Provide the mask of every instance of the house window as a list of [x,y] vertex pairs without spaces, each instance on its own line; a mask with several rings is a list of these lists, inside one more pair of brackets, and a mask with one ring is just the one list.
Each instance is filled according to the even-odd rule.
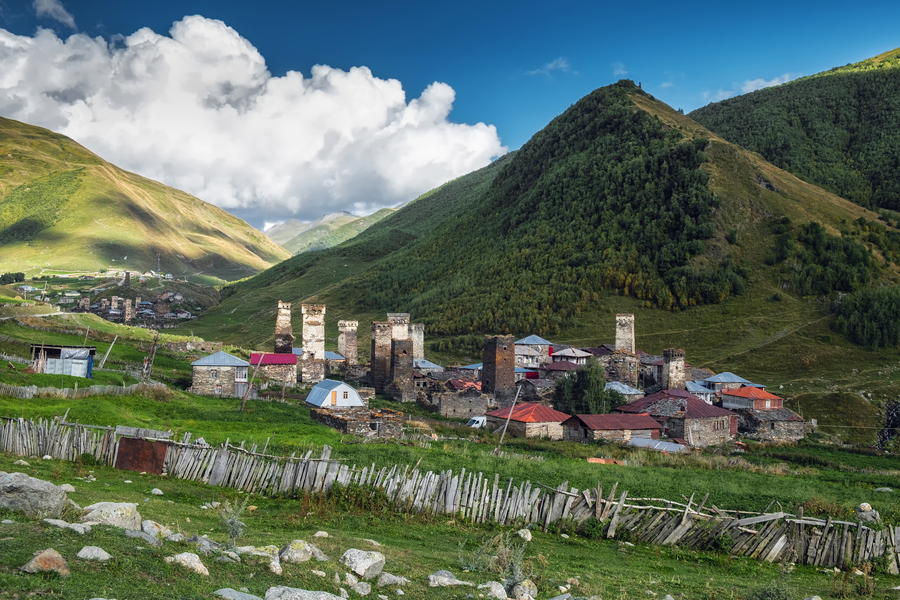
[[349,393],[348,391],[344,391],[343,394],[343,399],[346,400],[349,398]]
[[765,403],[765,408],[770,408],[771,406],[771,402],[770,400],[766,400]]
[[217,379],[217,370],[212,370],[211,369],[210,374],[211,379]]
[[775,428],[775,424],[773,421],[771,424],[771,429],[774,430]]
[[216,385],[215,390],[217,395],[221,395],[222,393],[222,385]]

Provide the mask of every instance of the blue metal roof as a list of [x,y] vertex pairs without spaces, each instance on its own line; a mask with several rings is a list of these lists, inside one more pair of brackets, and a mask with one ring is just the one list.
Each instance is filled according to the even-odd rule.
[[468,370],[479,370],[483,368],[483,363],[476,363],[470,365],[459,367],[459,369]]
[[426,359],[414,359],[414,368],[434,370],[435,369],[444,369],[439,365]]
[[[324,354],[324,359],[331,360],[346,360],[346,358],[338,353],[326,350]],[[292,353],[300,357],[303,353],[303,348],[292,347]]]
[[642,447],[655,450],[678,453],[689,453],[690,449],[683,445],[657,440],[637,437],[633,437],[626,444],[630,446]]
[[333,390],[348,391],[348,399],[344,400],[343,394],[339,394],[336,400],[335,407],[365,406],[356,390],[351,387],[344,382],[326,379],[313,387],[306,399],[307,403],[315,406],[329,408],[331,405],[330,395]]
[[552,345],[551,342],[533,334],[526,337],[516,341],[515,344],[530,345]]
[[641,390],[639,390],[621,382],[615,381],[611,382],[607,382],[605,388],[606,389],[611,389],[624,395],[644,394]]
[[686,384],[686,391],[694,394],[701,393],[714,393],[714,391],[710,389],[701,383],[694,381],[687,381]]
[[751,382],[730,372],[724,372],[705,379],[704,381],[715,383],[735,383],[750,384]]
[[249,363],[223,351],[219,351],[191,363],[194,366],[223,366],[246,367],[250,367]]

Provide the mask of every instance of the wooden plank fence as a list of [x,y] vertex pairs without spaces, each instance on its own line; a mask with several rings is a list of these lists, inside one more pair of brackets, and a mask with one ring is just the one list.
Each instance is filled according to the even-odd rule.
[[[563,482],[555,487],[531,481],[517,482],[481,472],[423,471],[414,466],[347,465],[332,457],[329,445],[315,459],[310,451],[301,456],[280,457],[257,452],[257,447],[232,446],[230,440],[217,447],[191,441],[188,433],[182,441],[154,439],[168,444],[164,467],[168,476],[266,495],[296,495],[302,491],[317,493],[329,490],[334,484],[366,486],[382,490],[397,511],[450,515],[474,523],[490,522],[510,526],[540,525],[545,529],[562,520],[577,526],[594,517],[604,536],[662,545],[676,545],[697,549],[713,549],[768,562],[785,561],[835,568],[872,561],[883,556],[894,574],[900,572],[900,527],[871,527],[857,523],[816,519],[782,512],[756,513],[723,510],[708,502],[708,493],[697,503],[693,495],[685,503],[656,498],[631,498],[626,490],[617,495],[617,482],[605,496],[602,482],[594,489],[580,490]],[[45,456],[72,461],[87,452],[104,465],[114,465],[119,436],[115,428],[72,424],[56,418],[50,421],[19,419],[0,420],[0,451],[21,456]]]
[[71,388],[40,387],[34,386],[16,386],[0,383],[0,395],[20,399],[31,399],[37,397],[51,397],[69,399],[84,398],[99,395],[130,395],[154,389],[167,389],[164,384],[150,384],[140,383],[125,387],[110,385],[98,385],[75,389]]

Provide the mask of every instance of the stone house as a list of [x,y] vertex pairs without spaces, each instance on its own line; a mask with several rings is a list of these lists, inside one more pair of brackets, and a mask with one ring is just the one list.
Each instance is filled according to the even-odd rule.
[[554,353],[552,356],[552,362],[568,361],[580,366],[587,364],[587,359],[593,356],[592,353],[574,348],[568,348]]
[[550,379],[526,379],[516,382],[521,391],[519,397],[521,401],[530,402],[534,402],[542,404],[549,404],[552,400],[555,389],[555,381]]
[[734,389],[726,389],[720,392],[722,407],[733,410],[738,413],[738,431],[747,436],[761,441],[784,442],[793,442],[804,438],[810,426],[801,416],[789,409],[783,407],[783,399],[760,388],[750,386]]
[[702,400],[683,390],[663,390],[634,402],[617,407],[614,412],[630,414],[647,413],[663,426],[663,432],[670,438],[683,441],[687,445],[699,447],[719,444],[732,440],[738,429],[738,415],[731,411],[707,404]]
[[219,351],[191,363],[192,369],[192,381],[191,392],[195,394],[231,397],[242,396],[246,389],[248,378],[249,363],[223,351]]
[[594,441],[601,440],[626,442],[633,438],[638,437],[658,440],[662,427],[658,422],[647,414],[588,414],[586,415],[574,415],[562,423],[564,439],[572,441]]
[[311,407],[316,408],[329,409],[353,407],[366,407],[367,403],[361,398],[356,389],[343,382],[326,379],[313,387],[306,399],[306,404]]
[[292,386],[297,384],[297,356],[292,353],[288,354],[260,353],[252,353],[250,363],[259,370],[259,374],[271,380],[276,380]]
[[755,385],[749,381],[730,372],[724,372],[703,380],[703,384],[708,388],[716,392],[728,389],[736,389],[745,386]]
[[515,342],[516,366],[527,368],[537,368],[541,365],[551,362],[551,356],[553,352],[553,344],[547,340],[536,335],[530,335]]
[[552,440],[560,440],[563,436],[562,422],[568,419],[569,415],[540,404],[530,403],[522,403],[510,408],[503,408],[486,413],[488,431],[494,431],[503,427],[509,418],[507,433],[516,437],[535,438],[548,438]]
[[371,410],[365,407],[345,407],[342,408],[318,409],[314,408],[309,411],[312,419],[335,429],[342,433],[365,438],[383,438],[402,439],[402,424],[403,412],[386,409]]
[[556,381],[577,370],[579,366],[569,361],[559,361],[543,365],[539,370],[539,378]]
[[644,392],[638,389],[617,381],[606,382],[605,389],[611,389],[619,393],[624,396],[627,402],[633,402],[640,399],[644,396]]
[[636,388],[639,386],[640,374],[640,359],[637,355],[626,350],[616,350],[608,354],[598,356],[597,359],[604,367],[604,375],[607,382],[615,381],[620,382],[632,388]]
[[426,359],[414,359],[413,364],[413,368],[416,373],[424,375],[431,375],[444,372],[444,367]]

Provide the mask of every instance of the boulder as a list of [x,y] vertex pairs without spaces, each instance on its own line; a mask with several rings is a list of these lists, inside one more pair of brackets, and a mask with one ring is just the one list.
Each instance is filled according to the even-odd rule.
[[153,488],[150,493],[152,495],[161,496],[165,494],[158,488]]
[[881,523],[881,518],[879,513],[871,507],[870,503],[863,503],[855,510],[857,518],[860,523]]
[[231,588],[224,588],[214,591],[213,594],[227,600],[264,600],[261,598],[251,594],[238,591]]
[[345,573],[344,581],[347,585],[351,586],[355,585],[359,582],[358,578],[354,575],[350,573]]
[[71,493],[76,491],[74,487],[70,484],[66,483],[59,486],[58,485],[59,488],[67,493]]
[[281,586],[277,586],[268,589],[265,596],[265,600],[342,600],[339,596],[323,591],[309,591],[301,589]]
[[395,586],[401,586],[410,582],[407,578],[400,576],[393,575],[384,571],[379,577],[377,584],[378,587]]
[[66,562],[60,554],[55,550],[51,548],[35,552],[34,558],[19,569],[27,573],[50,572],[56,572],[63,577],[67,577],[71,574]]
[[450,572],[446,570],[439,570],[426,578],[426,581],[430,587],[445,587],[461,585],[474,586],[473,582],[470,582],[459,580]]
[[346,551],[339,561],[340,562],[365,579],[370,579],[380,575],[385,564],[385,556],[379,552],[351,549]]
[[286,563],[297,564],[303,563],[309,561],[312,557],[311,545],[302,540],[295,540],[290,543],[280,550],[279,555],[281,561]]
[[85,560],[101,562],[105,562],[114,557],[102,549],[102,548],[94,546],[86,546],[81,549],[76,556],[80,559]]
[[323,531],[317,531],[314,535],[314,537],[321,537],[325,538],[329,537],[329,534],[327,532]]
[[533,598],[537,596],[537,587],[531,580],[527,579],[515,584],[510,591],[510,596],[517,599],[527,595]]
[[130,529],[125,529],[125,533],[127,537],[132,538],[140,539],[153,546],[158,547],[162,546],[162,540],[155,536],[138,530]]
[[172,535],[173,532],[165,526],[150,520],[143,520],[141,523],[141,530],[145,533],[158,538],[167,538]]
[[372,588],[370,584],[366,582],[359,582],[351,586],[351,589],[361,596],[366,596],[370,593]]
[[499,600],[507,600],[506,590],[502,584],[498,582],[491,581],[478,586],[478,589],[486,589],[486,598],[493,598]]
[[140,530],[141,526],[141,517],[137,510],[137,504],[131,503],[100,502],[87,506],[84,510],[89,512],[81,518],[82,522],[91,521],[125,529]]
[[31,517],[59,517],[66,504],[66,493],[58,487],[46,481],[31,477],[22,473],[10,473],[0,477],[0,507],[11,511],[22,512]]
[[209,574],[208,570],[202,563],[196,554],[185,552],[164,559],[167,563],[180,565],[203,576],[208,576]]
[[530,530],[526,529],[519,529],[516,533],[519,537],[523,539],[527,542],[530,542],[532,539],[532,534]]

